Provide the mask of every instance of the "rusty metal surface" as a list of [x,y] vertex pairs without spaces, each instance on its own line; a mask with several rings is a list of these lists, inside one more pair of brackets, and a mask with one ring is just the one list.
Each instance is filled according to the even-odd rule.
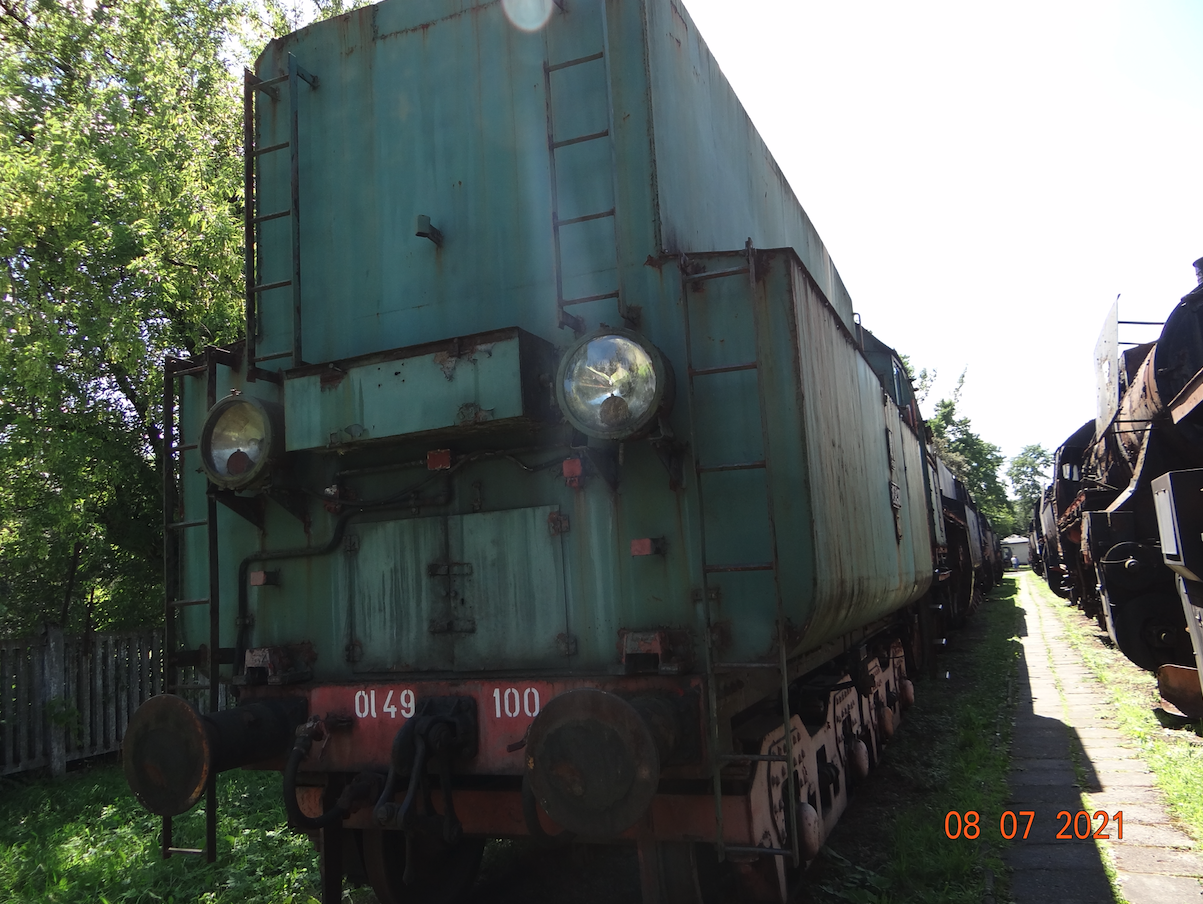
[[[808,587],[799,587],[790,602],[802,611],[790,616],[808,627],[802,648],[806,649],[921,597],[930,584],[932,556],[927,494],[923,476],[925,454],[919,438],[901,418],[898,406],[884,394],[881,382],[807,275],[784,255],[782,263],[792,284],[792,316],[797,324],[796,350],[800,378],[794,393],[801,395],[803,454],[798,460],[807,471],[792,485],[808,489],[813,526],[814,574]],[[899,521],[895,522],[890,486],[892,476],[900,492]],[[796,532],[794,542],[806,542],[804,531]],[[891,468],[891,441],[894,446],[895,467]]]
[[[415,712],[421,698],[464,695],[476,699],[479,718],[479,750],[475,757],[456,766],[465,773],[521,776],[524,767],[524,751],[530,726],[543,707],[562,694],[583,688],[594,688],[609,692],[657,694],[700,708],[701,680],[696,676],[677,678],[658,676],[591,678],[537,678],[517,676],[506,678],[427,679],[406,681],[390,680],[341,685],[325,685],[306,688],[310,712],[324,716],[334,714],[346,728],[332,733],[320,752],[315,749],[302,766],[302,770],[356,772],[388,764],[395,734]],[[705,775],[705,769],[699,761],[673,767],[676,775]],[[254,689],[256,694],[273,693],[267,689]]]
[[660,756],[650,727],[630,702],[593,688],[581,688],[552,698],[530,726],[523,755],[531,790],[542,809],[554,820],[576,834],[611,838],[624,832],[646,813],[660,780]]
[[201,715],[182,698],[164,693],[152,698],[140,707],[130,722],[123,743],[123,766],[128,784],[139,802],[153,813],[166,816],[178,815],[190,809],[202,795],[212,769],[212,746]]
[[1203,718],[1203,691],[1201,691],[1199,673],[1197,669],[1171,664],[1164,664],[1157,669],[1156,675],[1159,693],[1163,699],[1188,718],[1194,719]]
[[[528,835],[522,809],[521,793],[517,790],[499,791],[462,789],[455,792],[455,809],[463,824],[465,836],[520,837]],[[658,794],[651,800],[649,821],[657,838],[664,841],[695,841],[712,839],[715,831],[713,798],[709,795]],[[724,839],[731,844],[752,844],[752,814],[746,797],[728,794],[724,800]],[[298,804],[306,815],[316,818],[322,811],[322,787],[302,786],[297,789]],[[375,829],[376,825],[370,809],[364,808],[353,813],[345,820],[345,827],[352,829]],[[538,814],[540,826],[546,834],[554,836],[564,829],[539,809]],[[622,833],[618,839],[633,841],[643,827],[634,827]],[[442,801],[436,796],[434,800],[435,812],[442,814]]]

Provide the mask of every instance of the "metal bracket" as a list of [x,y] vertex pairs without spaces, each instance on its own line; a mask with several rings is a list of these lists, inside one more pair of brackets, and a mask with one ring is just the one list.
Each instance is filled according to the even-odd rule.
[[247,497],[238,495],[234,491],[211,487],[210,491],[214,498],[233,512],[249,522],[262,532],[265,528],[265,502],[264,497],[260,496]]

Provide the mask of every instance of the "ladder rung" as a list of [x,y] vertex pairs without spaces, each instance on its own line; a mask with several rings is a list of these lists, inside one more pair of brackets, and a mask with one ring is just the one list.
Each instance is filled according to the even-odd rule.
[[753,362],[740,364],[698,369],[690,368],[689,372],[690,376],[704,376],[757,369],[757,363]]
[[762,564],[713,565],[704,566],[704,573],[729,573],[770,571],[774,570],[774,566],[770,563],[764,563]]
[[766,854],[776,856],[793,856],[793,852],[787,849],[771,848],[742,845],[734,845],[724,844],[722,849],[726,852]]
[[174,690],[209,690],[212,686],[209,684],[174,684],[168,686]]
[[288,357],[292,357],[293,353],[292,351],[287,351],[283,352],[279,352],[264,356],[256,356],[256,363]]
[[554,218],[553,223],[557,228],[561,226],[573,225],[594,220],[615,216],[615,208],[610,209],[602,212],[565,219]]
[[613,298],[617,298],[619,294],[617,290],[611,292],[588,296],[561,300],[560,305],[563,307]]
[[173,377],[177,377],[189,376],[205,372],[208,368],[207,364],[179,370],[172,371]]
[[179,608],[197,605],[206,605],[210,602],[208,598],[204,598],[202,599],[180,600],[174,600],[167,603],[167,607],[172,607]]
[[168,847],[166,851],[170,854],[201,855],[205,854],[205,849]]
[[552,72],[601,59],[604,57],[604,52],[600,51],[594,54],[578,58],[547,66],[547,71]]
[[292,284],[292,279],[271,283],[263,284],[253,287],[251,291],[257,293],[288,286]]
[[705,473],[748,470],[757,469],[763,469],[768,466],[765,460],[751,462],[728,464],[724,465],[704,466],[697,466],[697,473]]
[[291,216],[292,212],[290,208],[286,210],[279,211],[254,217],[252,222],[259,223],[284,217]]
[[273,77],[268,79],[260,80],[253,86],[257,88],[268,87],[276,84],[280,84],[288,81],[288,75],[286,74]]
[[287,148],[290,146],[290,142],[284,142],[255,149],[253,153],[257,156],[273,152]]
[[609,129],[599,132],[580,136],[569,139],[563,141],[553,142],[551,146],[553,150],[559,149],[564,147],[595,140],[609,136]]
[[763,754],[752,755],[736,754],[723,754],[718,757],[719,761],[728,762],[787,762],[787,758],[785,755]]
[[189,451],[198,448],[198,444],[196,443],[181,445],[172,447],[174,451]]
[[172,522],[167,525],[168,529],[176,530],[177,529],[185,529],[200,526],[207,525],[207,520],[198,520],[192,521]]

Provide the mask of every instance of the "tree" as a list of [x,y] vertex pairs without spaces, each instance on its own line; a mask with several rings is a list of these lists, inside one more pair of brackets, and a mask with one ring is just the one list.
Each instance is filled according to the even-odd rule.
[[185,355],[238,338],[241,327],[242,256],[241,59],[271,36],[366,4],[362,0],[0,0],[0,303],[4,327],[0,350],[0,635],[29,631],[43,620],[111,627],[161,620],[162,363],[166,354]]
[[934,415],[927,421],[932,430],[934,443],[946,465],[968,488],[980,511],[987,516],[1000,537],[1014,533],[1016,528],[1014,514],[999,476],[999,471],[1005,460],[999,447],[985,441],[974,432],[968,418],[958,417],[956,412],[965,378],[963,371],[951,398],[937,401]]
[[1053,464],[1053,455],[1038,444],[1024,446],[1018,455],[1012,458],[1006,473],[1018,498],[1019,503],[1025,508],[1029,516],[1035,504],[1039,501],[1050,478],[1047,469]]
[[80,624],[85,614],[66,597],[69,583],[77,600],[95,594],[94,624],[109,626],[153,621],[160,616],[161,365],[165,353],[185,354],[235,338],[240,318],[240,96],[225,50],[245,26],[245,8],[236,0],[127,0],[121,3],[74,0],[0,0],[0,297],[4,326],[0,363],[0,632],[29,631],[43,618]]

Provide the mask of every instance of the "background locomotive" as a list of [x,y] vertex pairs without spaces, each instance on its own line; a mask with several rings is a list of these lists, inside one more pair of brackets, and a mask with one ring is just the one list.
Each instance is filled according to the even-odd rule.
[[[900,358],[860,325],[826,250],[680,4],[667,0],[547,3],[547,21],[526,21],[530,3],[391,0],[273,41],[246,79],[246,342],[168,365],[164,401],[173,469],[164,477],[169,691],[138,710],[126,738],[124,764],[135,794],[164,820],[163,855],[174,853],[171,819],[207,795],[207,855],[214,856],[216,774],[242,764],[282,769],[291,824],[315,833],[322,854],[324,901],[339,901],[343,874],[369,881],[383,902],[451,899],[472,878],[486,837],[532,835],[637,843],[645,901],[698,899],[698,856],[733,860],[747,899],[781,900],[793,870],[812,858],[913,697],[912,675],[1001,572],[997,540],[962,486],[933,454]],[[203,686],[202,714],[180,697]],[[221,708],[224,687],[237,694],[237,707]]]
[[[1162,556],[1173,557],[1180,545],[1171,537],[1167,489],[1157,492],[1167,472],[1203,466],[1203,430],[1194,412],[1203,363],[1203,260],[1195,262],[1200,282],[1168,315],[1157,340],[1121,350],[1118,340],[1118,313],[1113,306],[1096,347],[1096,368],[1099,375],[1098,412],[1055,452],[1053,483],[1044,493],[1038,530],[1045,577],[1052,589],[1098,619],[1124,654],[1137,665],[1158,673],[1164,697],[1203,716],[1197,676],[1183,674],[1195,659],[1184,613],[1194,622],[1194,609],[1178,592],[1176,576]],[[1175,496],[1186,509],[1198,510],[1200,504],[1183,491]]]

